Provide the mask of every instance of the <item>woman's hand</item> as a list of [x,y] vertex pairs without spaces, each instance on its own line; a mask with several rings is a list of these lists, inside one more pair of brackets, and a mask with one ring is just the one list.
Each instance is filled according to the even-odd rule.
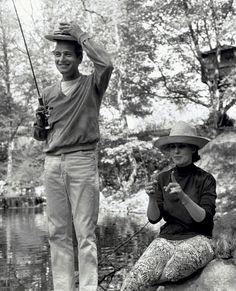
[[145,190],[147,194],[149,197],[153,197],[155,193],[155,190],[157,183],[156,181],[150,181],[152,182],[147,182],[145,186]]
[[179,184],[176,180],[174,176],[173,170],[171,173],[171,181],[168,185],[164,187],[164,189],[168,194],[173,195],[173,199],[174,197],[175,193],[176,194],[179,200],[182,201],[185,197],[186,195]]
[[[203,221],[206,215],[206,211],[196,203],[184,192],[179,184],[176,180],[174,176],[174,172],[171,172],[171,180],[169,184],[165,187],[165,191],[169,194],[166,195],[173,195],[173,201],[174,200],[178,200],[178,198],[187,210],[192,218],[197,222],[199,222]],[[178,197],[174,197],[175,195]]]

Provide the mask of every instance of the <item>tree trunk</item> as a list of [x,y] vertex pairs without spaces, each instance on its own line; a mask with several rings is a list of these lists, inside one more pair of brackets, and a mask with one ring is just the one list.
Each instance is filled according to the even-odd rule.
[[7,195],[5,196],[12,196],[12,186],[13,176],[12,178],[13,170],[13,156],[14,144],[14,140],[11,140],[8,144],[8,152],[7,169],[7,179],[6,177],[7,185]]
[[122,189],[125,194],[126,195],[129,191],[130,193],[133,184],[134,184],[137,174],[138,166],[137,162],[134,157],[132,151],[129,155],[129,161],[132,166],[131,165],[132,171],[129,177],[128,181],[123,181],[123,189]]
[[[127,116],[126,118],[125,108],[123,100],[123,91],[122,84],[123,72],[125,71],[123,68],[122,64],[120,64],[119,69],[118,77],[117,100],[118,107],[119,109],[121,122],[122,130],[126,130],[128,127]],[[115,32],[115,37],[117,52],[119,52],[121,47],[121,42],[119,32],[119,30],[116,17],[113,20]],[[115,8],[116,12],[119,8],[116,3],[114,10]],[[117,14],[119,13],[114,13]]]

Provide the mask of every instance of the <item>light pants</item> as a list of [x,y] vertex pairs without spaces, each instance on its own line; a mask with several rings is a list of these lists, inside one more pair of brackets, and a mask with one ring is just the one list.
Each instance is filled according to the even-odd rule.
[[78,245],[79,279],[79,291],[96,291],[98,286],[97,248],[95,231],[98,217],[99,203],[99,188],[97,164],[97,160],[95,151],[79,151],[55,156],[47,155],[45,161],[45,187],[47,198],[47,208],[49,235],[49,240],[51,252],[51,259],[54,291],[71,291],[75,290],[74,266],[74,256],[72,238],[72,217],[73,219]]

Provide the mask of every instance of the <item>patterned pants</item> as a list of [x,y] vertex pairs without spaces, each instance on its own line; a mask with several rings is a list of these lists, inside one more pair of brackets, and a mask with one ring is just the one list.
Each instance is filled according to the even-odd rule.
[[210,239],[209,239],[204,236],[200,235],[189,239],[177,241],[168,240],[163,238],[156,238],[148,247],[136,263],[124,281],[120,291],[145,291],[147,287],[166,281],[175,282],[190,275],[204,266],[213,259],[214,253],[212,248]]

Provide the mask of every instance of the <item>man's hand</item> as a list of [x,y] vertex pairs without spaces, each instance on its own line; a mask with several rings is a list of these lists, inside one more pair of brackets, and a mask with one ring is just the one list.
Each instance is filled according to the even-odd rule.
[[33,136],[36,140],[40,141],[44,141],[46,140],[49,127],[48,126],[48,109],[43,106],[39,106],[36,110],[36,122],[34,123],[34,127]]
[[72,21],[68,23],[64,22],[59,23],[59,29],[62,33],[67,34],[69,34],[77,39],[79,39],[79,38],[83,32],[79,25],[76,23]]
[[37,126],[41,128],[45,128],[45,127],[47,124],[47,118],[44,106],[39,106],[36,110],[36,122]]

